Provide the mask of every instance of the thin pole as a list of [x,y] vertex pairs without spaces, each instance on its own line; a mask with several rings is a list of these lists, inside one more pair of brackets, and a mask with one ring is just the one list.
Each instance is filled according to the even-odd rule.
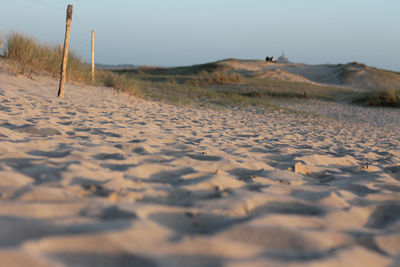
[[64,97],[64,85],[66,77],[67,62],[68,58],[69,38],[71,25],[72,15],[72,11],[73,7],[72,5],[68,5],[67,11],[66,22],[66,28],[64,44],[63,55],[62,63],[61,67],[60,82],[59,88],[58,95],[60,98]]
[[95,42],[95,33],[96,32],[92,31],[92,35],[91,50],[91,69],[92,81],[94,84],[95,80],[95,63],[94,58]]

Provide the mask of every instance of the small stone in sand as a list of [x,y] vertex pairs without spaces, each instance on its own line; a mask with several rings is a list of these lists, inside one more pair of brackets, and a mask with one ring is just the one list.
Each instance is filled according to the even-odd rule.
[[294,167],[294,172],[297,173],[305,175],[307,175],[311,174],[310,170],[304,165],[302,163],[298,162],[297,162]]

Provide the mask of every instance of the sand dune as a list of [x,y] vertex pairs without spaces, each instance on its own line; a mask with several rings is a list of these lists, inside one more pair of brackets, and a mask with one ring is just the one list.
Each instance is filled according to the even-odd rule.
[[261,79],[267,79],[283,81],[299,82],[304,83],[315,83],[310,80],[300,75],[294,74],[291,73],[283,69],[279,68],[272,68],[270,69],[264,70],[264,72],[256,76],[257,77]]
[[43,77],[32,80],[7,74],[3,69],[0,75],[0,263],[5,266],[330,266],[400,266],[400,114],[399,110],[366,108],[314,101],[298,102],[293,108],[322,115],[318,117],[253,108],[216,110],[199,107],[186,108],[142,100],[116,93],[111,89],[67,84],[65,99],[56,99],[57,81]]
[[367,91],[380,90],[384,88],[398,88],[400,81],[400,74],[390,71],[370,67],[356,62],[345,64],[326,64],[314,65],[294,63],[273,63],[260,60],[248,60],[228,59],[213,63],[221,66],[222,70],[226,70],[229,72],[236,72],[247,77],[251,77],[266,78],[276,80],[309,83],[316,83],[328,85],[342,86],[362,91]]

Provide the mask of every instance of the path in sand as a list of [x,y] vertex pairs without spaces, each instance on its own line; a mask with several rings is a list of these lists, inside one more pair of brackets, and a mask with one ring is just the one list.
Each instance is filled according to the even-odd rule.
[[[324,102],[317,109],[312,101],[297,108],[322,114],[330,118],[257,110],[185,108],[130,98],[124,94],[116,95],[109,89],[67,85],[65,100],[56,99],[57,81],[45,78],[36,81],[3,73],[0,79],[0,262],[8,264],[36,266],[59,265],[178,266],[186,263],[191,266],[279,266],[283,265],[306,266],[379,266],[400,264],[400,157],[399,110],[357,108]],[[341,109],[349,115],[335,116]],[[292,171],[296,162],[298,173]]]

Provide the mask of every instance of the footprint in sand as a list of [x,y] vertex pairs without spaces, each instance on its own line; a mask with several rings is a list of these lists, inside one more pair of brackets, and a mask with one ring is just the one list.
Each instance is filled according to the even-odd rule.
[[94,155],[93,158],[99,160],[125,160],[125,158],[122,154],[116,153],[101,153]]

